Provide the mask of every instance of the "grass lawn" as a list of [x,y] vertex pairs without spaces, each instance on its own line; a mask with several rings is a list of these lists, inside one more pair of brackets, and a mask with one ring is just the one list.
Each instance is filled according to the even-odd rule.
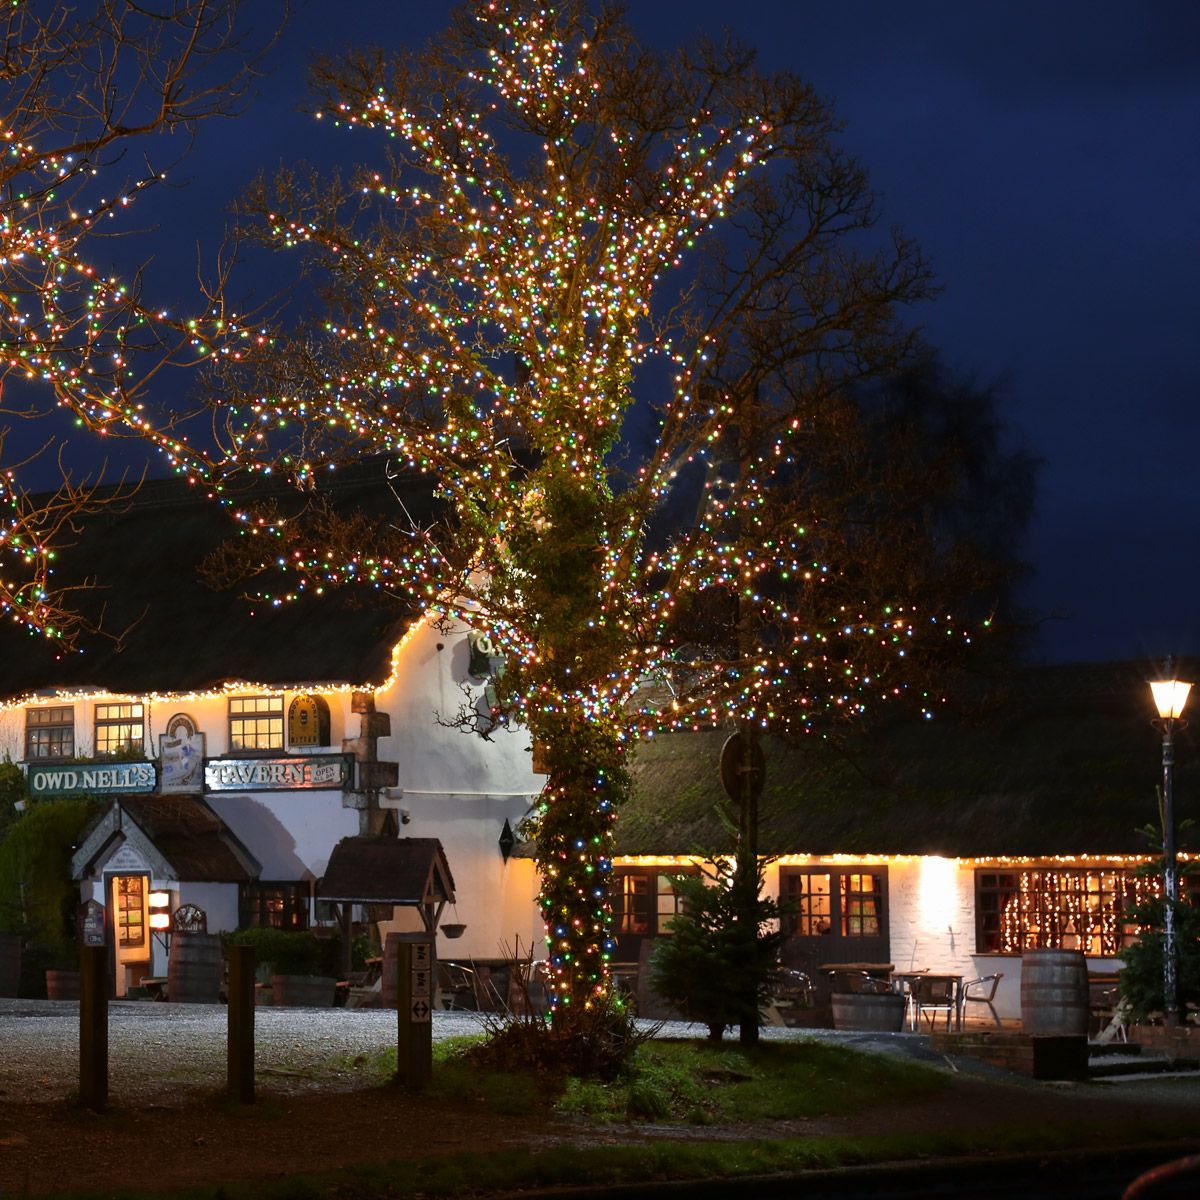
[[[1164,1122],[1161,1117],[1109,1126],[1092,1118],[1048,1123],[1020,1110],[1019,1099],[991,1124],[942,1132],[936,1125],[914,1132],[888,1133],[883,1121],[876,1132],[814,1136],[790,1123],[893,1111],[927,1100],[956,1104],[966,1088],[990,1085],[889,1055],[867,1054],[828,1041],[765,1042],[753,1047],[655,1039],[638,1047],[629,1071],[615,1081],[553,1080],[512,1071],[489,1071],[468,1056],[473,1038],[437,1045],[430,1099],[448,1107],[487,1144],[487,1114],[535,1118],[553,1131],[543,1148],[453,1154],[368,1164],[318,1175],[209,1187],[186,1193],[205,1200],[318,1200],[382,1200],[386,1197],[453,1196],[530,1188],[589,1186],[672,1179],[721,1178],[899,1161],[1117,1145],[1121,1130],[1133,1140],[1187,1135],[1187,1122]],[[357,1068],[383,1085],[394,1070],[395,1056],[385,1054]]]

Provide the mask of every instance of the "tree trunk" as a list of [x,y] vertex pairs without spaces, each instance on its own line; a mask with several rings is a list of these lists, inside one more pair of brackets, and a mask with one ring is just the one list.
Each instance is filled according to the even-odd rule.
[[537,860],[541,875],[540,905],[546,926],[550,972],[550,1000],[556,1026],[569,1020],[569,1014],[589,1010],[608,996],[610,979],[612,905],[609,893],[614,819],[628,787],[623,748],[615,724],[577,712],[541,731],[540,738],[547,747],[550,776],[541,798],[537,838]]

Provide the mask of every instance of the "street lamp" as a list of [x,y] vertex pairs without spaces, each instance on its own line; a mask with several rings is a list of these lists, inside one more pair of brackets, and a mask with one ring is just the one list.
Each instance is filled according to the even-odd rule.
[[[1172,677],[1150,682],[1163,733],[1162,763],[1163,779],[1163,802],[1162,821],[1164,872],[1163,969],[1165,1021],[1171,1028],[1178,1024],[1178,989],[1175,929],[1175,907],[1178,900],[1178,879],[1174,833],[1173,802],[1174,729],[1181,716],[1192,685]],[[1168,660],[1167,675],[1172,670]]]

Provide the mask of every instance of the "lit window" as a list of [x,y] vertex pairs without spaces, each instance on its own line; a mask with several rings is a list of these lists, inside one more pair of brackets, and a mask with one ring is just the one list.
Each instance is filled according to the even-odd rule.
[[1116,956],[1137,937],[1138,930],[1132,919],[1132,909],[1160,891],[1159,878],[1139,876],[1128,869],[1098,868],[1036,868],[1020,870],[976,870],[976,952],[1017,954],[1036,948],[1079,950],[1090,956]]
[[26,756],[28,760],[70,758],[74,753],[74,718],[72,706],[59,707],[39,707],[26,710]]
[[[812,868],[780,868],[781,902],[785,909],[782,926],[787,936],[795,938],[826,937],[836,943],[844,940],[883,943],[887,938],[887,877],[885,868],[837,868],[820,866]],[[887,954],[882,945],[877,954]]]
[[252,751],[281,750],[284,744],[283,696],[270,696],[235,697],[229,699],[229,715],[230,749],[234,751]]
[[308,929],[310,886],[307,882],[278,882],[256,881],[242,885],[239,898],[239,928],[268,927],[289,930]]
[[656,869],[620,868],[614,872],[613,931],[617,944],[616,957],[622,961],[637,961],[644,939],[671,934],[671,923],[682,909],[682,898],[676,890],[674,880],[679,875],[696,873],[694,868],[684,868],[668,874]]
[[95,751],[96,755],[139,754],[144,753],[144,706],[140,703],[108,703],[95,705]]

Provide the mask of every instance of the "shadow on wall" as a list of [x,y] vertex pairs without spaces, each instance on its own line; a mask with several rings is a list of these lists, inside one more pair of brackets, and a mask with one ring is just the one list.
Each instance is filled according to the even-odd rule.
[[244,795],[217,796],[209,794],[207,801],[261,865],[261,878],[265,880],[298,880],[310,876],[309,866],[297,856],[295,839],[272,811],[253,797]]

